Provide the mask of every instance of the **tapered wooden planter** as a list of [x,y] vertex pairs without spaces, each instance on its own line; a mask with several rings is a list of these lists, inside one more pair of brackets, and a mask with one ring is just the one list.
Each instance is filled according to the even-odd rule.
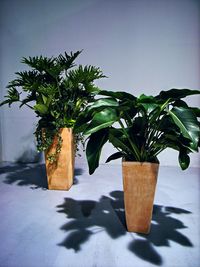
[[151,163],[145,162],[144,163],[138,162],[130,162],[122,161],[123,182],[124,190],[124,196],[125,212],[127,228],[129,232],[133,232],[149,234],[151,222],[152,216],[153,206],[155,191],[156,187],[159,164],[155,163]]
[[57,142],[58,142],[57,137],[55,137],[52,145],[45,153],[45,159],[46,169],[48,184],[48,189],[61,190],[69,190],[73,183],[74,171],[74,159],[75,159],[73,134],[71,128],[61,128],[60,131],[61,137],[63,141],[62,144],[61,151],[58,155],[57,159],[54,163],[49,162],[48,157],[49,154],[55,153],[56,146]]

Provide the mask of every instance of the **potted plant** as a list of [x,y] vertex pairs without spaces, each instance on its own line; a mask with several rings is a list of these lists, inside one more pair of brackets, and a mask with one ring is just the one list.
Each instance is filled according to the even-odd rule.
[[68,54],[65,51],[64,55],[61,54],[57,57],[50,58],[42,56],[23,58],[21,62],[28,66],[30,70],[16,72],[17,77],[8,83],[6,99],[0,105],[8,104],[10,106],[15,102],[19,102],[21,107],[24,105],[33,110],[39,118],[35,133],[38,151],[44,151],[49,189],[57,189],[68,190],[71,186],[73,182],[74,166],[74,150],[78,151],[78,143],[84,141],[81,134],[73,135],[73,127],[80,112],[86,107],[89,102],[93,100],[94,96],[99,90],[94,84],[94,80],[105,77],[99,68],[92,66],[84,66],[80,65],[74,69],[74,61],[82,51],[77,52]]
[[143,94],[137,97],[125,92],[102,91],[98,94],[102,96],[94,101],[92,105],[88,106],[76,122],[75,127],[75,132],[82,132],[86,135],[89,135],[86,150],[87,159],[89,167],[89,173],[92,174],[98,166],[101,152],[103,146],[108,140],[118,151],[111,155],[106,162],[122,157],[122,164],[125,210],[128,231],[144,233],[148,233],[150,229],[151,218],[159,164],[158,155],[167,148],[171,148],[179,152],[178,157],[180,167],[184,170],[189,166],[190,162],[189,154],[193,152],[197,152],[200,142],[200,125],[198,118],[200,115],[200,109],[188,106],[182,99],[191,95],[200,94],[200,90],[178,89],[173,89],[166,91],[162,91],[156,96],[147,96]]

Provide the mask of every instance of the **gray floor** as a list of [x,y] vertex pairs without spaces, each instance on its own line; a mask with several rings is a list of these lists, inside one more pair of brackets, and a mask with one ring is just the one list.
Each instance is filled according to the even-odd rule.
[[93,176],[88,175],[86,166],[76,167],[75,183],[70,191],[48,191],[46,183],[45,170],[43,165],[21,165],[5,163],[1,165],[0,174],[0,267],[7,267],[58,267],[62,266],[69,267],[113,267],[178,266],[182,267],[187,266],[196,267],[200,266],[200,216],[199,168],[192,168],[183,172],[175,167],[161,167],[156,193],[153,217],[150,236],[141,235],[127,232],[125,227],[121,170],[121,165],[101,165]]

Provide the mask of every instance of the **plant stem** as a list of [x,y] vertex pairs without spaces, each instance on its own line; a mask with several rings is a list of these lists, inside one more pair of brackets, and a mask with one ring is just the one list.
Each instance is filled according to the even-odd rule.
[[128,113],[125,113],[126,119],[127,123],[126,121],[127,125],[131,125],[130,126],[132,125],[132,121],[131,118]]
[[156,158],[157,156],[157,155],[161,153],[165,148],[166,150],[166,146],[163,146],[162,148],[157,151],[154,155]]
[[138,162],[139,160],[140,162],[140,155],[138,149],[134,143],[132,141],[127,133],[125,128],[121,120],[119,119],[118,121],[120,125],[121,126],[124,133],[128,140],[130,144],[133,149],[135,156]]
[[[31,109],[33,109],[33,107],[27,104],[27,103],[23,104],[25,105]],[[23,101],[21,101],[19,102],[23,103]]]
[[[150,128],[149,137],[147,143],[147,144],[149,147],[151,143],[154,136],[156,135],[156,140],[157,138],[157,134],[159,133],[159,129],[161,122],[162,118],[159,122],[158,120],[160,119],[161,113],[168,105],[170,101],[170,99],[167,99],[167,100],[161,107],[159,111],[160,112],[156,114],[156,117],[154,114],[153,119],[153,121],[151,117],[150,122],[150,126],[151,124],[154,125],[155,123],[155,128],[151,129]],[[154,118],[155,116],[155,120]]]

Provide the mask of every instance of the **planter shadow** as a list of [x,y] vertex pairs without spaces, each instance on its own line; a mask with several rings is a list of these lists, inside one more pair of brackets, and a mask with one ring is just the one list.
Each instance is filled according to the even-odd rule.
[[[9,184],[16,184],[19,186],[30,186],[31,189],[36,189],[40,188],[46,190],[48,189],[46,173],[45,164],[12,164],[10,165],[4,166],[0,168],[0,173],[5,174],[6,174],[4,181],[4,183]],[[73,184],[75,185],[78,184],[78,179],[76,176],[82,175],[80,174],[84,173],[82,169],[78,168],[79,169],[75,169],[75,175]]]
[[[156,247],[162,247],[164,246],[169,247],[169,242],[173,241],[180,245],[188,247],[193,247],[191,241],[184,235],[177,230],[187,228],[181,220],[173,217],[173,214],[179,215],[186,214],[191,214],[191,212],[179,208],[154,205],[154,207],[151,230],[149,235],[138,234],[134,233],[129,236],[126,228],[124,208],[123,197],[123,191],[112,191],[108,196],[102,196],[99,201],[87,200],[77,200],[67,197],[62,205],[57,206],[58,212],[66,214],[69,221],[60,228],[62,230],[67,233],[67,237],[60,243],[57,245],[62,246],[68,249],[72,249],[76,252],[80,251],[84,243],[86,243],[92,236],[97,234],[102,231],[105,231],[111,238],[116,239],[122,236],[128,235],[128,239],[127,249],[137,256],[145,261],[158,265],[162,265],[163,260]],[[130,236],[134,239],[130,242]]]
[[179,219],[172,217],[173,214],[191,214],[191,212],[183,209],[172,207],[167,207],[158,205],[154,205],[150,234],[148,235],[141,234],[137,234],[138,238],[132,241],[128,246],[129,250],[142,259],[150,262],[157,265],[162,265],[162,258],[160,254],[156,251],[155,247],[170,247],[170,242],[173,241],[180,245],[187,247],[193,247],[193,245],[189,239],[189,238],[182,234],[179,230],[187,228]]

